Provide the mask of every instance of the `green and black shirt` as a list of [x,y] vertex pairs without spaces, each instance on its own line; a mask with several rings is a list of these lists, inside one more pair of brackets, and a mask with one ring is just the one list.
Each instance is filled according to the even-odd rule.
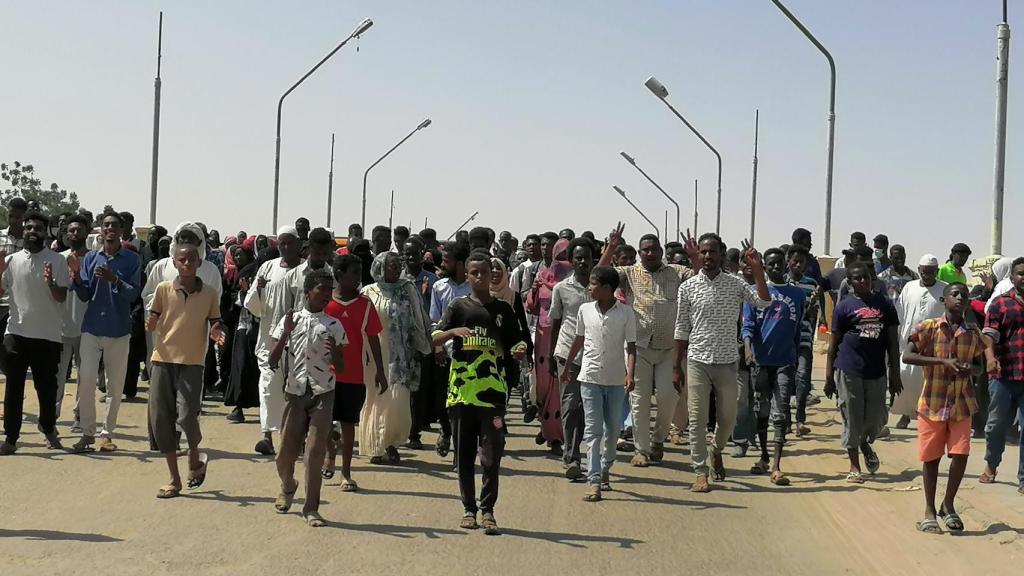
[[448,392],[446,406],[451,407],[460,405],[499,409],[503,413],[505,408],[508,388],[506,380],[507,368],[513,360],[512,351],[519,347],[524,347],[514,311],[506,301],[494,299],[484,305],[473,296],[459,297],[450,303],[436,329],[440,332],[459,327],[469,328],[473,334],[467,338],[454,338]]

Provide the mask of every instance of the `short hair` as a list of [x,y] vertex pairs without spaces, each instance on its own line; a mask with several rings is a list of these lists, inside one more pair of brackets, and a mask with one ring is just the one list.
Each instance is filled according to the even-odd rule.
[[636,254],[636,248],[628,244],[623,243],[618,246],[615,250],[615,255],[618,256],[628,253]]
[[83,226],[88,229],[92,227],[92,223],[89,218],[81,214],[74,214],[65,221],[65,225],[68,226],[73,223],[77,223]]
[[389,227],[382,225],[376,225],[372,230],[372,235],[377,235],[378,233],[382,233],[386,232],[390,234],[391,230]]
[[1024,265],[1024,257],[1016,257],[1018,258],[1014,259],[1011,265],[1011,270],[1016,267],[1020,265]]
[[117,220],[119,224],[119,226],[123,228],[125,225],[125,220],[123,216],[119,213],[115,211],[106,212],[102,215],[101,222],[108,218],[113,218]]
[[587,231],[582,232],[580,236],[580,237],[587,238],[593,241],[597,239],[596,238],[594,232],[590,230],[585,230]]
[[34,220],[42,222],[44,228],[49,228],[49,217],[42,213],[38,211],[31,211],[26,213],[22,219],[22,223],[30,220]]
[[578,237],[569,242],[568,253],[571,258],[576,248],[583,247],[589,250],[592,259],[596,251],[593,243],[590,239],[583,237]]
[[959,281],[954,281],[947,284],[943,291],[943,295],[945,296],[949,294],[953,288],[958,287],[962,288],[969,293],[969,289],[966,284]]
[[791,239],[792,242],[797,242],[804,238],[811,238],[811,232],[804,228],[797,228],[792,232]]
[[460,242],[447,242],[445,245],[445,254],[449,255],[450,258],[457,262],[466,262],[470,255],[470,248],[467,244]]
[[336,278],[347,270],[356,265],[362,266],[362,261],[360,257],[354,254],[344,254],[342,255],[335,255],[332,264],[333,273]]
[[529,234],[525,236],[524,242],[534,241],[538,243],[540,242],[540,236],[537,234]]
[[706,241],[711,240],[716,241],[721,251],[725,246],[721,238],[718,234],[711,232],[707,232],[700,235],[697,242],[698,246]]
[[419,232],[419,236],[425,239],[436,240],[436,231],[431,228],[425,228]]
[[890,252],[898,249],[899,250],[904,252],[905,253],[906,251],[904,246],[900,244],[894,244],[889,247],[890,251]]
[[196,245],[188,243],[176,243],[174,254],[170,255],[173,257],[176,257],[178,253],[183,251],[187,252],[191,252],[195,253],[198,259],[199,251]]
[[739,249],[735,248],[730,248],[725,251],[725,256],[726,260],[731,261],[739,262],[741,254]]
[[322,227],[319,227],[312,230],[309,234],[309,243],[321,246],[334,243],[334,238],[332,234]]
[[27,201],[23,198],[19,197],[15,197],[10,199],[8,203],[8,209],[19,209],[23,211],[28,211],[28,205]]
[[652,234],[648,233],[649,234],[645,234],[639,239],[638,246],[645,242],[652,241],[661,248],[660,238],[656,234]]
[[866,235],[862,232],[858,231],[854,231],[856,232],[851,233],[850,237],[852,241],[852,239],[857,238],[861,240],[866,242]]
[[591,273],[591,277],[597,280],[600,285],[608,286],[614,292],[619,286],[620,279],[619,274],[614,268],[607,266],[596,266]]
[[866,263],[859,261],[850,264],[847,268],[847,275],[848,277],[853,274],[854,271],[859,271],[863,273],[866,277],[870,278],[870,273],[868,267]]
[[307,225],[307,227],[310,223],[309,219],[305,217],[300,217],[296,219],[295,223],[297,224],[301,222]]
[[127,211],[123,211],[119,213],[119,214],[123,222],[126,223],[130,222],[135,223],[135,216],[131,212]]
[[664,248],[668,251],[678,248],[683,248],[683,243],[676,241],[669,241],[664,244]]
[[305,294],[320,286],[327,285],[334,286],[334,277],[331,273],[324,269],[310,271],[304,280],[303,287]]
[[369,253],[371,250],[369,241],[365,239],[358,239],[347,246],[349,253],[354,254],[358,254],[362,252]]
[[548,231],[540,235],[542,239],[547,239],[551,241],[557,241],[559,238],[558,234],[554,233],[555,232]]
[[159,225],[155,225],[149,230],[150,234],[155,233],[158,237],[158,238],[162,237],[167,236],[168,232],[165,227]]
[[486,262],[490,263],[492,257],[490,253],[486,250],[482,249],[475,249],[467,256],[466,261],[467,267],[470,263],[479,262]]
[[809,256],[809,251],[802,246],[797,244],[792,244],[789,248],[787,252],[787,259],[791,259],[792,257],[797,255],[804,256],[805,258]]
[[483,227],[474,227],[469,231],[469,235],[470,241],[482,241],[486,243],[489,239],[488,229]]
[[781,248],[773,247],[766,250],[763,255],[765,260],[772,255],[777,255],[782,256],[785,260],[786,255]]
[[348,231],[350,235],[355,231],[357,230],[361,233],[363,232],[363,228],[361,224],[357,223],[349,224]]
[[889,241],[888,237],[884,234],[878,234],[873,238],[873,242],[883,243],[887,248],[889,245]]
[[405,226],[399,225],[394,228],[393,233],[396,235],[404,235],[408,237],[410,234],[410,230]]
[[412,245],[418,246],[421,250],[425,248],[425,245],[421,237],[417,235],[411,235],[405,240],[405,246]]

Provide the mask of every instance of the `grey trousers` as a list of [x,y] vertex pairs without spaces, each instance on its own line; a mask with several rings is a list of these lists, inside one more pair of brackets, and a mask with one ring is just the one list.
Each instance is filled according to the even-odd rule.
[[687,382],[689,409],[689,426],[691,449],[691,460],[695,473],[699,475],[707,475],[709,471],[706,432],[710,407],[710,399],[713,390],[716,400],[716,427],[713,450],[715,454],[720,454],[724,449],[736,424],[738,404],[737,363],[709,364],[688,360],[687,365]]
[[886,400],[886,377],[874,379],[866,379],[837,370],[836,381],[841,413],[844,419],[841,441],[843,447],[849,450],[857,448],[865,441],[869,443],[874,441],[887,419]]
[[[585,430],[585,422],[581,386],[578,379],[580,371],[580,365],[573,365],[570,369],[571,379],[568,384],[560,384],[561,400],[561,406],[560,410],[564,443],[563,450],[563,463],[567,466],[574,462],[578,464],[581,462],[581,446]],[[565,359],[556,356],[558,372],[560,375],[566,364]]]
[[202,439],[199,423],[199,416],[202,400],[204,366],[162,363],[153,361],[151,365],[148,413],[150,448],[163,454],[175,453],[178,448],[178,435],[176,426],[185,434],[190,449],[197,448]]

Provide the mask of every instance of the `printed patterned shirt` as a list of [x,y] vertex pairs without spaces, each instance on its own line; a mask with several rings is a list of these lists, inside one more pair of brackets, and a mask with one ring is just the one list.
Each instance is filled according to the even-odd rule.
[[674,332],[674,340],[689,341],[688,359],[707,364],[726,364],[735,363],[739,357],[736,341],[736,328],[742,304],[747,302],[757,309],[765,309],[771,302],[758,297],[755,285],[749,285],[741,278],[722,272],[712,279],[701,272],[680,285],[678,293],[678,307]]
[[677,313],[677,299],[681,284],[694,276],[693,271],[680,265],[667,264],[650,273],[640,262],[632,266],[615,268],[620,276],[620,287],[626,296],[626,302],[635,309],[637,324],[637,347],[659,350],[671,349],[674,345],[673,331],[675,327],[673,321]]
[[1024,381],[1024,302],[1014,289],[1009,294],[999,297],[991,303],[985,321],[984,334],[991,337],[995,343],[994,350],[995,356],[999,361],[1001,369],[997,377],[1004,380],[1019,381]]
[[[946,366],[923,366],[924,381],[917,407],[918,413],[929,420],[938,421],[959,421],[971,417],[979,408],[969,376],[960,376]],[[909,338],[916,346],[921,355],[938,358],[951,358],[967,363],[983,353],[985,347],[979,326],[964,323],[953,328],[944,315],[938,318],[928,319],[920,323]]]

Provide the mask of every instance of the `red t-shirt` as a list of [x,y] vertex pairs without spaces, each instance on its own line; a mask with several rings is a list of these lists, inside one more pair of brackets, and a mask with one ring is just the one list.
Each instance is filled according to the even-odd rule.
[[365,338],[369,336],[378,336],[382,331],[382,326],[376,309],[367,297],[361,295],[353,300],[343,303],[335,299],[331,300],[325,309],[326,314],[340,321],[345,330],[349,342],[343,349],[344,370],[340,372],[336,371],[337,384],[364,385],[363,375],[364,359],[363,349]]

